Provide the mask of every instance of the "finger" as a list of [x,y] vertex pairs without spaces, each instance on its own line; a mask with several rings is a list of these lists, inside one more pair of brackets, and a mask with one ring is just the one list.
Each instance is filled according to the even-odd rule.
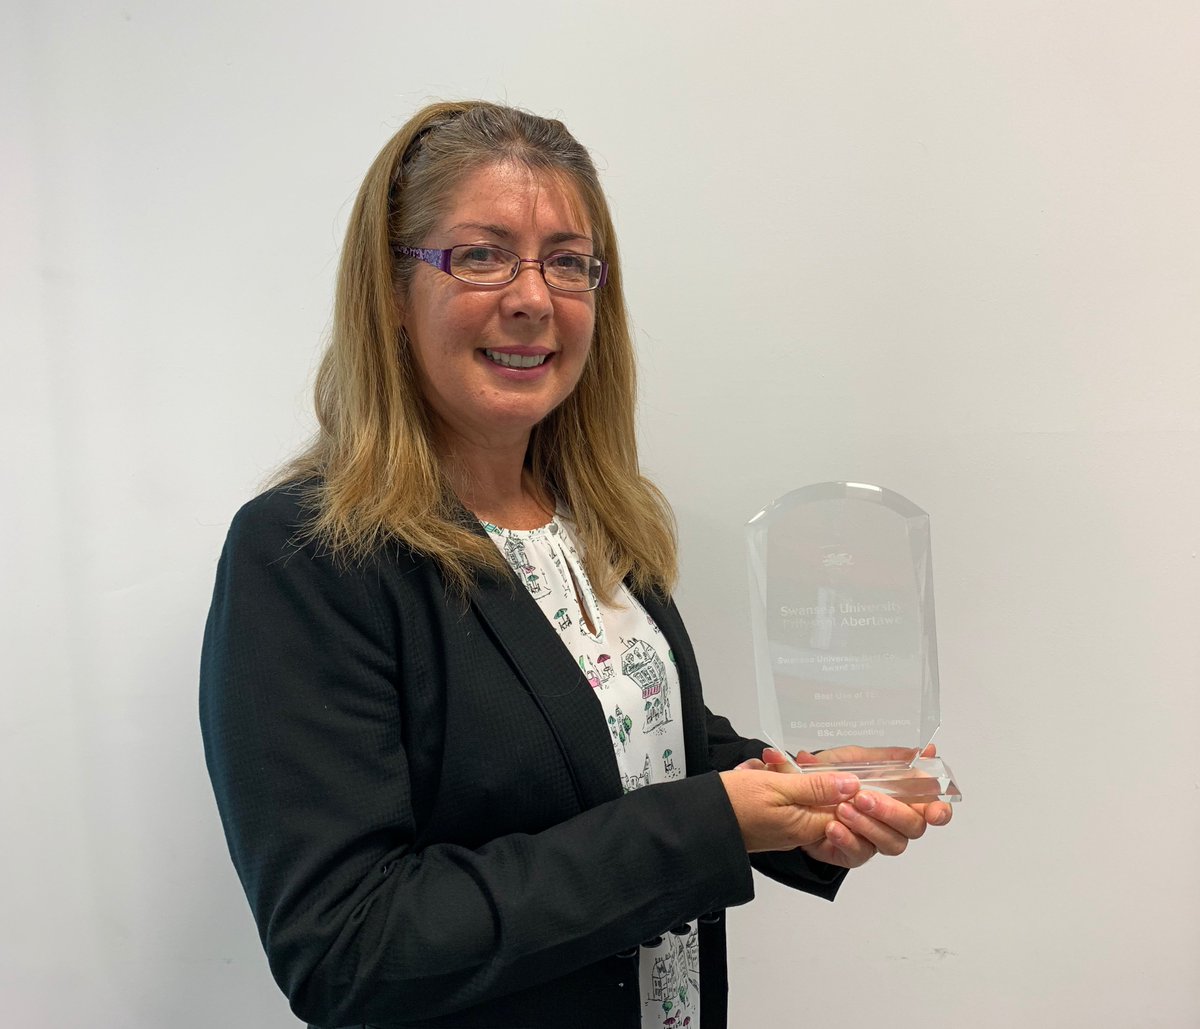
[[864,795],[854,798],[854,807],[861,813],[865,814],[910,840],[918,839],[926,832],[927,824],[924,814],[904,802],[869,789]]
[[924,810],[920,812],[926,823],[932,826],[941,826],[949,823],[953,815],[953,810],[950,804],[943,802],[933,802],[922,806]]
[[767,769],[775,772],[790,773],[795,773],[799,771],[795,764],[789,759],[784,752],[776,748],[767,748],[763,750],[762,761]]
[[910,841],[903,834],[859,811],[849,802],[842,802],[836,809],[837,819],[858,836],[864,839],[875,847],[879,853],[889,856],[897,856],[904,853]]
[[897,747],[875,747],[871,748],[849,745],[821,751],[817,756],[804,751],[797,755],[796,760],[798,764],[830,764],[845,765],[896,762],[907,764],[912,761],[917,752],[915,748]]
[[926,825],[924,817],[905,804],[873,791],[864,791],[851,801],[839,804],[836,817],[851,830],[875,846],[879,852],[889,856],[896,856],[903,853],[911,841],[923,835]]
[[738,769],[761,770],[766,770],[767,766],[762,760],[756,759],[748,759],[735,766]]
[[838,821],[833,821],[825,829],[826,838],[838,853],[839,859],[833,862],[851,868],[858,868],[877,853],[877,848],[868,841],[852,832],[847,826]]
[[815,758],[821,763],[848,764],[859,764],[892,759],[884,752],[885,748],[866,748],[858,746],[849,745],[821,751]]
[[[860,759],[867,762],[901,762],[907,764],[917,755],[916,748],[896,747],[881,747],[879,748],[857,748],[861,753]],[[931,756],[933,755],[924,753],[920,756]]]

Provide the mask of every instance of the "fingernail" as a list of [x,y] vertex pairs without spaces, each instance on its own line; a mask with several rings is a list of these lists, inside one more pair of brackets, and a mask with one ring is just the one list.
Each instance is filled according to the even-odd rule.
[[848,797],[853,795],[859,790],[859,780],[853,776],[839,776],[836,781],[837,790],[842,795]]
[[933,820],[933,824],[937,825],[941,825],[948,821],[949,816],[948,812],[943,811],[936,814]]
[[876,799],[870,792],[864,791],[859,793],[855,798],[855,803],[859,810],[866,812],[872,811],[876,804]]

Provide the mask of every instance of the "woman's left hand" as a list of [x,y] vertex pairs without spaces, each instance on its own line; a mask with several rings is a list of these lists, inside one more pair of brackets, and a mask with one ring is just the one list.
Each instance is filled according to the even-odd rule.
[[[858,868],[877,853],[894,856],[904,853],[910,841],[921,838],[929,825],[946,825],[953,815],[949,804],[938,802],[910,805],[874,790],[863,789],[852,800],[838,805],[837,818],[827,826],[824,839],[801,848],[814,859],[840,867]],[[766,748],[761,761],[753,758],[737,767],[792,773],[799,772],[778,749]],[[811,764],[856,760],[855,755],[826,750],[819,757],[803,754],[797,756],[800,763]],[[936,753],[931,745],[921,756],[932,757]]]

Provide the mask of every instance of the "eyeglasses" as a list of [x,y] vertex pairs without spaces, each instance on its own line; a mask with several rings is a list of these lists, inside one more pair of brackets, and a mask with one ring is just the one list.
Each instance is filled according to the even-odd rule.
[[476,244],[463,244],[444,249],[393,247],[395,255],[412,257],[427,263],[461,281],[477,285],[503,285],[514,281],[524,263],[538,266],[547,284],[555,289],[572,292],[584,292],[597,289],[606,282],[608,267],[607,262],[595,256],[570,252],[558,252],[545,259],[528,259],[503,248]]

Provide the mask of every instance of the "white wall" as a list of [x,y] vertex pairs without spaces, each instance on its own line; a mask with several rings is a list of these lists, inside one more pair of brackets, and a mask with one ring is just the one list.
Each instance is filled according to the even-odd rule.
[[295,1026],[270,978],[225,849],[204,770],[194,707],[198,650],[216,559],[230,514],[311,428],[309,385],[328,317],[338,241],[357,182],[382,142],[427,97],[483,96],[562,116],[599,157],[619,225],[642,361],[644,462],[677,504],[685,569],[680,598],[701,658],[711,704],[751,730],[755,719],[741,524],[770,498],[803,483],[841,477],[884,483],[932,512],[945,725],[940,741],[967,794],[952,827],[855,874],[834,906],[760,883],[758,902],[731,915],[734,1026],[773,1016],[894,1026],[1195,1026],[1200,1020],[1200,785],[1195,744],[1200,719],[1200,199],[1198,8],[1188,0],[1139,3],[786,2],[727,5],[610,3],[9,3],[0,22],[1,228],[4,459],[0,882],[0,1007],[9,1026]]

